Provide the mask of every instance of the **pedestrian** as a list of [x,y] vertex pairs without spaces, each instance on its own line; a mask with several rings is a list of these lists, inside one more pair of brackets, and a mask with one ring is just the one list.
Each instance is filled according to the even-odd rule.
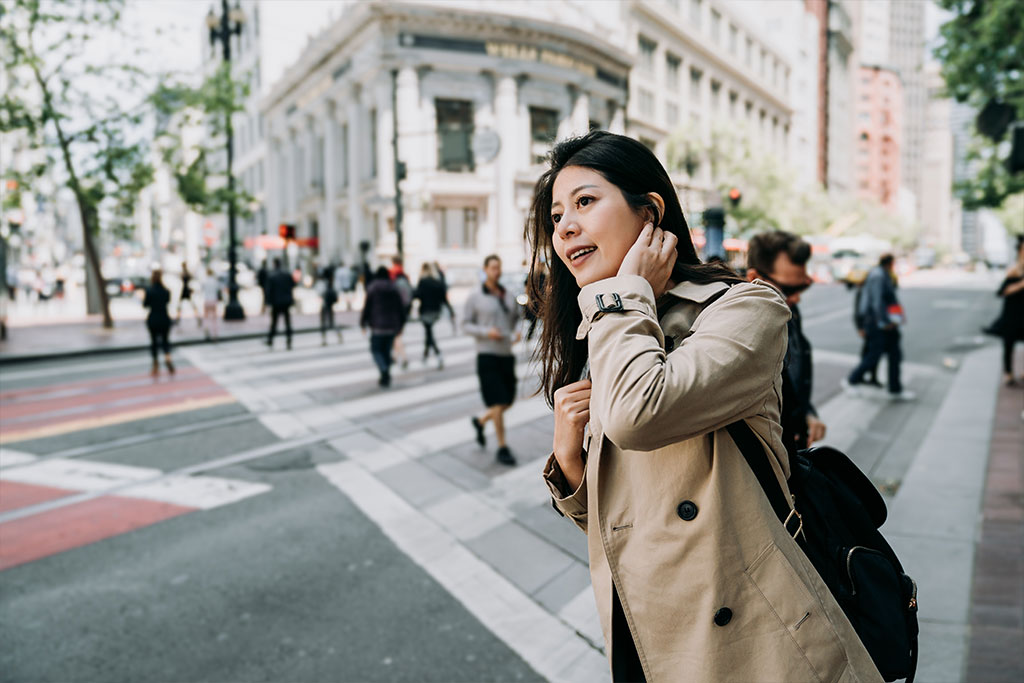
[[207,267],[206,276],[202,283],[204,318],[207,324],[206,329],[206,338],[215,340],[219,337],[218,324],[218,303],[222,298],[222,284],[211,267]]
[[293,275],[283,269],[281,259],[276,256],[273,261],[274,269],[268,276],[266,299],[271,308],[271,323],[266,344],[272,348],[279,318],[283,317],[285,325],[286,343],[289,351],[292,347],[292,327],[290,317],[290,309],[294,302],[294,296],[293,292],[296,283]]
[[796,235],[782,231],[758,233],[748,243],[746,280],[753,282],[758,279],[768,282],[781,292],[791,313],[787,328],[787,348],[783,372],[783,398],[780,418],[783,431],[783,443],[791,455],[823,439],[827,428],[819,419],[811,400],[813,381],[812,346],[802,331],[802,316],[798,306],[801,296],[813,283],[806,269],[811,255],[811,246]]
[[483,401],[487,410],[480,416],[472,416],[471,421],[476,433],[476,439],[480,446],[486,446],[485,425],[488,421],[493,423],[498,444],[496,460],[503,465],[514,466],[516,461],[507,445],[503,417],[515,400],[517,392],[517,378],[515,372],[515,358],[512,347],[522,336],[518,330],[519,308],[514,298],[500,283],[502,271],[500,258],[493,254],[485,258],[483,266],[485,279],[480,289],[472,292],[466,302],[463,317],[463,330],[475,338],[477,372]]
[[180,322],[182,313],[182,308],[186,302],[191,306],[195,318],[200,328],[202,327],[202,316],[193,298],[194,292],[192,288],[192,275],[188,268],[187,262],[182,262],[181,267],[181,291],[178,303],[177,316],[177,321]]
[[346,310],[351,311],[357,283],[358,281],[358,269],[354,266],[348,268],[342,260],[334,271],[334,287],[339,296],[344,300]]
[[403,304],[403,324],[394,341],[394,354],[403,370],[408,367],[408,355],[402,337],[402,331],[411,311],[414,290],[404,270],[401,258],[396,256],[392,260],[392,266],[388,273],[398,290]]
[[538,180],[527,226],[535,264],[545,258],[550,268],[538,353],[545,399],[555,408],[553,450],[543,472],[557,508],[588,534],[589,565],[613,681],[882,681],[867,650],[809,560],[776,515],[756,478],[726,427],[742,418],[764,443],[765,455],[786,493],[789,458],[780,438],[779,403],[789,310],[778,291],[764,283],[746,283],[724,265],[699,262],[674,185],[654,154],[639,141],[602,131],[558,143],[549,155],[551,167]]
[[168,310],[170,302],[170,292],[164,285],[162,281],[162,271],[158,269],[153,269],[150,284],[146,289],[143,306],[149,309],[146,322],[151,341],[150,348],[152,359],[152,365],[151,374],[156,377],[159,373],[158,352],[162,350],[168,372],[173,375],[175,370],[171,357],[171,349],[169,339],[171,320]]
[[882,254],[878,265],[870,271],[863,285],[864,289],[858,310],[863,317],[868,352],[849,375],[841,383],[844,392],[855,397],[860,395],[860,388],[869,369],[876,366],[882,355],[886,355],[888,368],[888,390],[890,399],[898,401],[914,400],[916,396],[914,392],[904,389],[901,380],[901,366],[902,358],[900,326],[905,323],[905,314],[898,300],[892,276],[894,261],[892,254]]
[[261,313],[265,312],[267,304],[269,277],[270,273],[267,266],[267,260],[263,259],[260,267],[257,273],[257,283],[261,292],[262,296]]
[[366,298],[360,320],[360,326],[364,333],[369,329],[371,354],[380,374],[379,385],[384,388],[389,387],[391,383],[390,369],[393,361],[392,355],[395,337],[400,331],[404,323],[404,305],[397,287],[390,277],[386,267],[380,266],[366,290]]
[[447,295],[448,286],[445,271],[437,260],[432,263],[433,269],[441,283],[445,286],[446,294],[445,305],[450,315],[450,320],[453,334],[457,334],[457,326],[455,313],[453,308],[449,302]]
[[443,369],[443,357],[434,337],[433,327],[440,318],[443,309],[446,305],[450,311],[451,307],[447,300],[447,288],[428,263],[424,263],[421,268],[420,277],[412,297],[419,302],[419,318],[424,328],[425,336],[423,359],[424,366],[427,363],[430,351],[434,351],[437,361],[437,370]]
[[[861,305],[866,277],[862,277],[856,285],[853,308],[853,321],[858,334],[862,339],[860,358],[862,361],[867,355],[868,351],[868,347],[865,321],[865,317],[860,313]],[[863,384],[872,386],[879,389],[884,388],[882,384],[877,378],[877,362],[872,366],[867,368],[864,378]]]
[[1017,263],[1010,268],[997,293],[1004,300],[999,326],[999,331],[1003,341],[1003,358],[1004,382],[1006,386],[1014,387],[1022,385],[1017,380],[1013,371],[1013,353],[1016,342],[1024,342],[1024,237],[1018,240]]
[[338,291],[335,287],[335,266],[328,264],[320,271],[320,281],[318,289],[321,296],[320,327],[322,339],[322,346],[327,346],[327,329],[336,330],[339,343],[343,342],[341,329],[335,326],[334,312],[333,308],[338,299]]

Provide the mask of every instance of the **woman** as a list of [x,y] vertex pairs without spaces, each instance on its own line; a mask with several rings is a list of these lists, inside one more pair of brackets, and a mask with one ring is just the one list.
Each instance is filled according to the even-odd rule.
[[218,303],[222,297],[221,283],[214,273],[212,267],[207,267],[205,277],[202,283],[203,303],[203,319],[207,322],[206,333],[206,339],[217,339],[219,335],[218,328]]
[[171,321],[168,311],[170,300],[170,291],[162,284],[162,273],[161,269],[154,269],[151,276],[151,284],[146,289],[143,306],[150,309],[146,321],[151,340],[152,365],[151,374],[155,376],[159,374],[158,350],[162,349],[167,369],[170,374],[174,374],[175,370],[171,358],[169,335]]
[[367,289],[366,298],[360,320],[360,325],[364,332],[369,328],[371,354],[380,372],[379,386],[385,388],[390,386],[391,380],[390,369],[393,361],[392,352],[396,335],[401,331],[405,319],[403,302],[397,287],[390,277],[387,268],[380,266]]
[[420,277],[413,295],[414,299],[419,300],[419,317],[425,331],[425,343],[422,363],[426,364],[431,350],[435,353],[439,370],[443,368],[443,358],[434,336],[433,327],[440,318],[443,307],[447,307],[451,312],[451,307],[447,299],[447,288],[441,279],[435,276],[432,267],[427,263],[423,263],[421,270]]
[[777,290],[759,281],[744,283],[723,265],[699,263],[671,180],[652,153],[638,141],[600,131],[555,146],[550,169],[539,179],[527,228],[536,263],[551,264],[540,314],[544,323],[538,348],[546,397],[555,409],[554,448],[544,473],[557,508],[587,533],[591,574],[613,677],[617,681],[880,681],[880,676],[849,622],[792,537],[779,522],[753,473],[724,428],[744,418],[760,439],[785,491],[789,465],[779,426],[781,375],[789,311]]
[[320,323],[322,346],[327,346],[327,330],[336,330],[339,343],[343,342],[342,330],[335,327],[334,306],[338,299],[338,291],[335,287],[335,267],[331,264],[327,264],[320,272],[320,282],[318,289],[321,296]]
[[1018,242],[1017,262],[1008,272],[997,293],[1003,300],[1003,307],[998,326],[1003,342],[1003,358],[1004,382],[1006,386],[1014,387],[1020,385],[1013,372],[1013,355],[1014,347],[1017,342],[1024,342],[1024,238]]
[[182,262],[181,279],[182,285],[177,312],[177,319],[180,323],[183,306],[187,302],[191,306],[199,327],[201,328],[203,323],[200,313],[193,298],[193,290],[191,285],[193,277],[188,268],[187,262]]

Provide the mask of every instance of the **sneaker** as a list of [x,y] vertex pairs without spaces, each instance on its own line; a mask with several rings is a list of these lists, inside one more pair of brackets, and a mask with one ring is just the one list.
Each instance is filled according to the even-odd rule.
[[916,393],[908,390],[904,390],[900,392],[890,392],[889,395],[890,400],[895,401],[914,401],[917,397]]
[[507,446],[503,446],[498,449],[496,456],[497,462],[503,465],[510,466],[515,466],[517,462]]
[[847,378],[840,379],[840,385],[843,393],[849,397],[856,398],[861,397],[861,391],[859,386],[851,383]]
[[389,373],[381,375],[378,383],[380,387],[385,388],[389,387],[391,384],[391,378]]
[[444,366],[443,358],[439,355],[438,357],[437,355],[437,370],[443,370]]
[[484,432],[484,426],[476,416],[472,416],[471,422],[476,432],[476,442],[482,447],[486,446],[486,438]]

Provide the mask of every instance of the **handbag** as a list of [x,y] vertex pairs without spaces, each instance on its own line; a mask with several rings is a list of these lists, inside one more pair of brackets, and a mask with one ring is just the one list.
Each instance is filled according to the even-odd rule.
[[816,447],[802,450],[790,458],[791,474],[788,482],[794,505],[789,505],[761,443],[745,421],[741,420],[729,425],[727,429],[753,471],[780,521],[797,542],[837,601],[868,651],[885,681],[904,679],[912,683],[917,667],[918,649],[917,586],[904,571],[895,553],[879,531],[887,516],[886,504],[871,482],[846,455],[831,447]]

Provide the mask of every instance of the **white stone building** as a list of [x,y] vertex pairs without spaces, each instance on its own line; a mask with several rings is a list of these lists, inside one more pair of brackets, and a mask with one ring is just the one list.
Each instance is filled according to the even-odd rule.
[[[434,259],[472,275],[484,254],[495,251],[517,267],[524,259],[523,224],[543,158],[554,140],[599,127],[645,141],[663,160],[668,138],[678,128],[695,126],[706,139],[714,122],[734,123],[773,153],[788,158],[794,110],[789,101],[792,73],[789,57],[759,37],[756,22],[722,0],[639,0],[595,3],[576,0],[509,0],[484,6],[467,0],[439,0],[399,3],[370,0],[352,5],[318,36],[262,102],[268,144],[267,225],[295,224],[300,242],[316,246],[320,260],[360,260],[360,242],[369,243],[371,260],[378,262],[397,252],[392,111],[397,110],[398,157],[405,165],[402,230],[407,270]],[[707,163],[695,179],[672,173],[679,186],[698,190],[683,198],[689,210],[701,209],[703,190],[714,186]]]

